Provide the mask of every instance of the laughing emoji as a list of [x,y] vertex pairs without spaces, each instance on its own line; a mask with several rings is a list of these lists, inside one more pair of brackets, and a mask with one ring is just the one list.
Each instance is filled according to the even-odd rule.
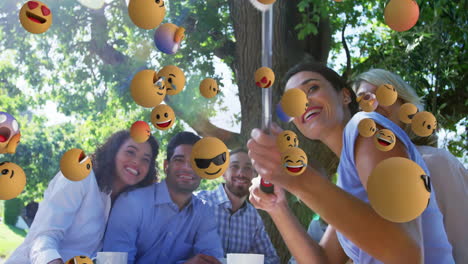
[[60,169],[62,173],[68,180],[73,181],[80,181],[86,178],[90,173],[92,169],[92,163],[91,159],[87,156],[85,154],[82,150],[77,148],[73,148],[63,154],[60,163]]
[[176,118],[175,114],[172,108],[168,105],[164,104],[160,104],[153,109],[151,113],[151,121],[154,126],[155,127],[160,130],[166,130],[170,128],[174,125]]
[[392,150],[395,145],[396,141],[396,138],[394,134],[391,130],[387,129],[381,129],[376,133],[374,137],[374,141],[376,148],[382,151],[387,151]]
[[38,34],[42,33],[48,30],[52,23],[52,14],[49,8],[43,3],[39,1],[29,1],[23,5],[19,13],[19,18],[22,25],[27,31],[31,33]]
[[205,137],[195,143],[192,149],[191,158],[191,164],[196,174],[203,178],[208,179],[214,179],[219,177],[224,174],[228,167],[230,159],[229,152],[226,146],[222,141],[215,137]]
[[281,159],[283,162],[284,171],[290,175],[295,176],[302,174],[305,170],[307,166],[307,162],[308,162],[307,156],[303,150],[299,148],[295,147],[289,147],[282,155]]
[[399,113],[398,113],[400,121],[406,124],[410,124],[411,123],[413,118],[418,111],[418,109],[414,104],[410,103],[406,103],[400,106]]
[[14,198],[18,196],[23,190],[26,184],[26,177],[24,172],[22,168],[16,164],[11,162],[0,162],[0,200],[9,200]]
[[269,88],[274,83],[275,79],[275,75],[273,71],[268,67],[262,67],[258,69],[257,69],[255,73],[255,82],[258,87],[263,88]]
[[398,93],[397,92],[393,86],[389,84],[384,84],[380,86],[379,86],[376,91],[376,98],[379,104],[380,105],[385,106],[389,106],[393,104],[394,104],[398,97]]

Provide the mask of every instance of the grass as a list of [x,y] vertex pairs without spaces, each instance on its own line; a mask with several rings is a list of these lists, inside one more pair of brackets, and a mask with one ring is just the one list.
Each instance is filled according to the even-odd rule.
[[7,225],[2,221],[1,223],[0,221],[0,259],[5,258],[11,254],[23,241],[25,236],[26,236],[26,231],[22,229],[19,229],[13,226]]

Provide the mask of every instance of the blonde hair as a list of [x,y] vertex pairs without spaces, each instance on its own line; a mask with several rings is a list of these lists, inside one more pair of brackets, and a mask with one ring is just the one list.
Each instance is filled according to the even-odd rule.
[[[396,90],[400,99],[405,103],[412,103],[417,107],[419,111],[424,111],[424,106],[420,97],[416,93],[414,89],[408,84],[399,76],[391,72],[381,69],[372,69],[368,71],[360,74],[353,83],[352,86],[353,91],[356,93],[361,83],[364,81],[376,86],[377,87],[384,84],[391,84]],[[410,124],[405,124],[403,127],[404,130],[408,135],[414,144],[419,145],[427,145],[437,147],[437,134],[435,133],[428,137],[420,137],[413,133]]]

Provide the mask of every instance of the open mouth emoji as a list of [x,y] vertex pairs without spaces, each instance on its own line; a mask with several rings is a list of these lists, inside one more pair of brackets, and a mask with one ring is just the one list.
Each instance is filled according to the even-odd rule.
[[374,141],[375,145],[379,150],[383,151],[387,151],[392,150],[396,142],[396,140],[395,136],[393,132],[387,129],[381,129],[375,134]]
[[168,127],[171,123],[173,121],[171,120],[167,120],[169,121],[157,122],[157,124],[156,122],[157,126],[164,128]]
[[92,161],[81,149],[73,148],[64,153],[61,159],[60,164],[60,168],[62,173],[68,180],[75,181],[80,181],[84,179],[89,175],[92,168]]
[[290,175],[295,176],[302,174],[305,170],[307,166],[307,156],[303,150],[299,148],[295,147],[289,147],[282,155],[283,166],[286,173]]
[[10,137],[11,133],[10,129],[9,129],[6,127],[0,127],[0,143],[5,143]]
[[155,127],[156,128],[160,130],[166,130],[172,127],[175,122],[175,118],[176,118],[175,114],[172,108],[169,106],[165,104],[160,104],[154,108],[151,114],[151,121],[152,123]]

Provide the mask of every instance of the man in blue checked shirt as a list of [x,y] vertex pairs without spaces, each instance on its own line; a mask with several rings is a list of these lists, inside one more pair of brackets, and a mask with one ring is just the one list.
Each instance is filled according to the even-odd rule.
[[225,184],[220,184],[219,187],[212,191],[202,191],[196,194],[200,198],[207,201],[209,205],[213,207],[218,226],[218,232],[221,238],[222,243],[225,255],[229,253],[244,253],[263,254],[265,257],[265,264],[278,264],[280,261],[267,233],[266,233],[263,222],[257,211],[251,204],[246,201],[248,197],[251,181],[256,175],[249,157],[246,150],[242,149],[235,149],[230,154],[230,163],[228,168],[223,177],[225,180]]
[[171,139],[167,148],[167,158],[164,162],[164,168],[167,178],[162,182],[121,195],[116,201],[112,209],[104,240],[103,251],[128,252],[128,264],[161,264],[188,263],[220,264],[218,258],[223,258],[223,252],[212,209],[191,193],[200,185],[200,177],[195,174],[190,163],[190,157],[193,145],[201,138],[190,132],[181,132]]

